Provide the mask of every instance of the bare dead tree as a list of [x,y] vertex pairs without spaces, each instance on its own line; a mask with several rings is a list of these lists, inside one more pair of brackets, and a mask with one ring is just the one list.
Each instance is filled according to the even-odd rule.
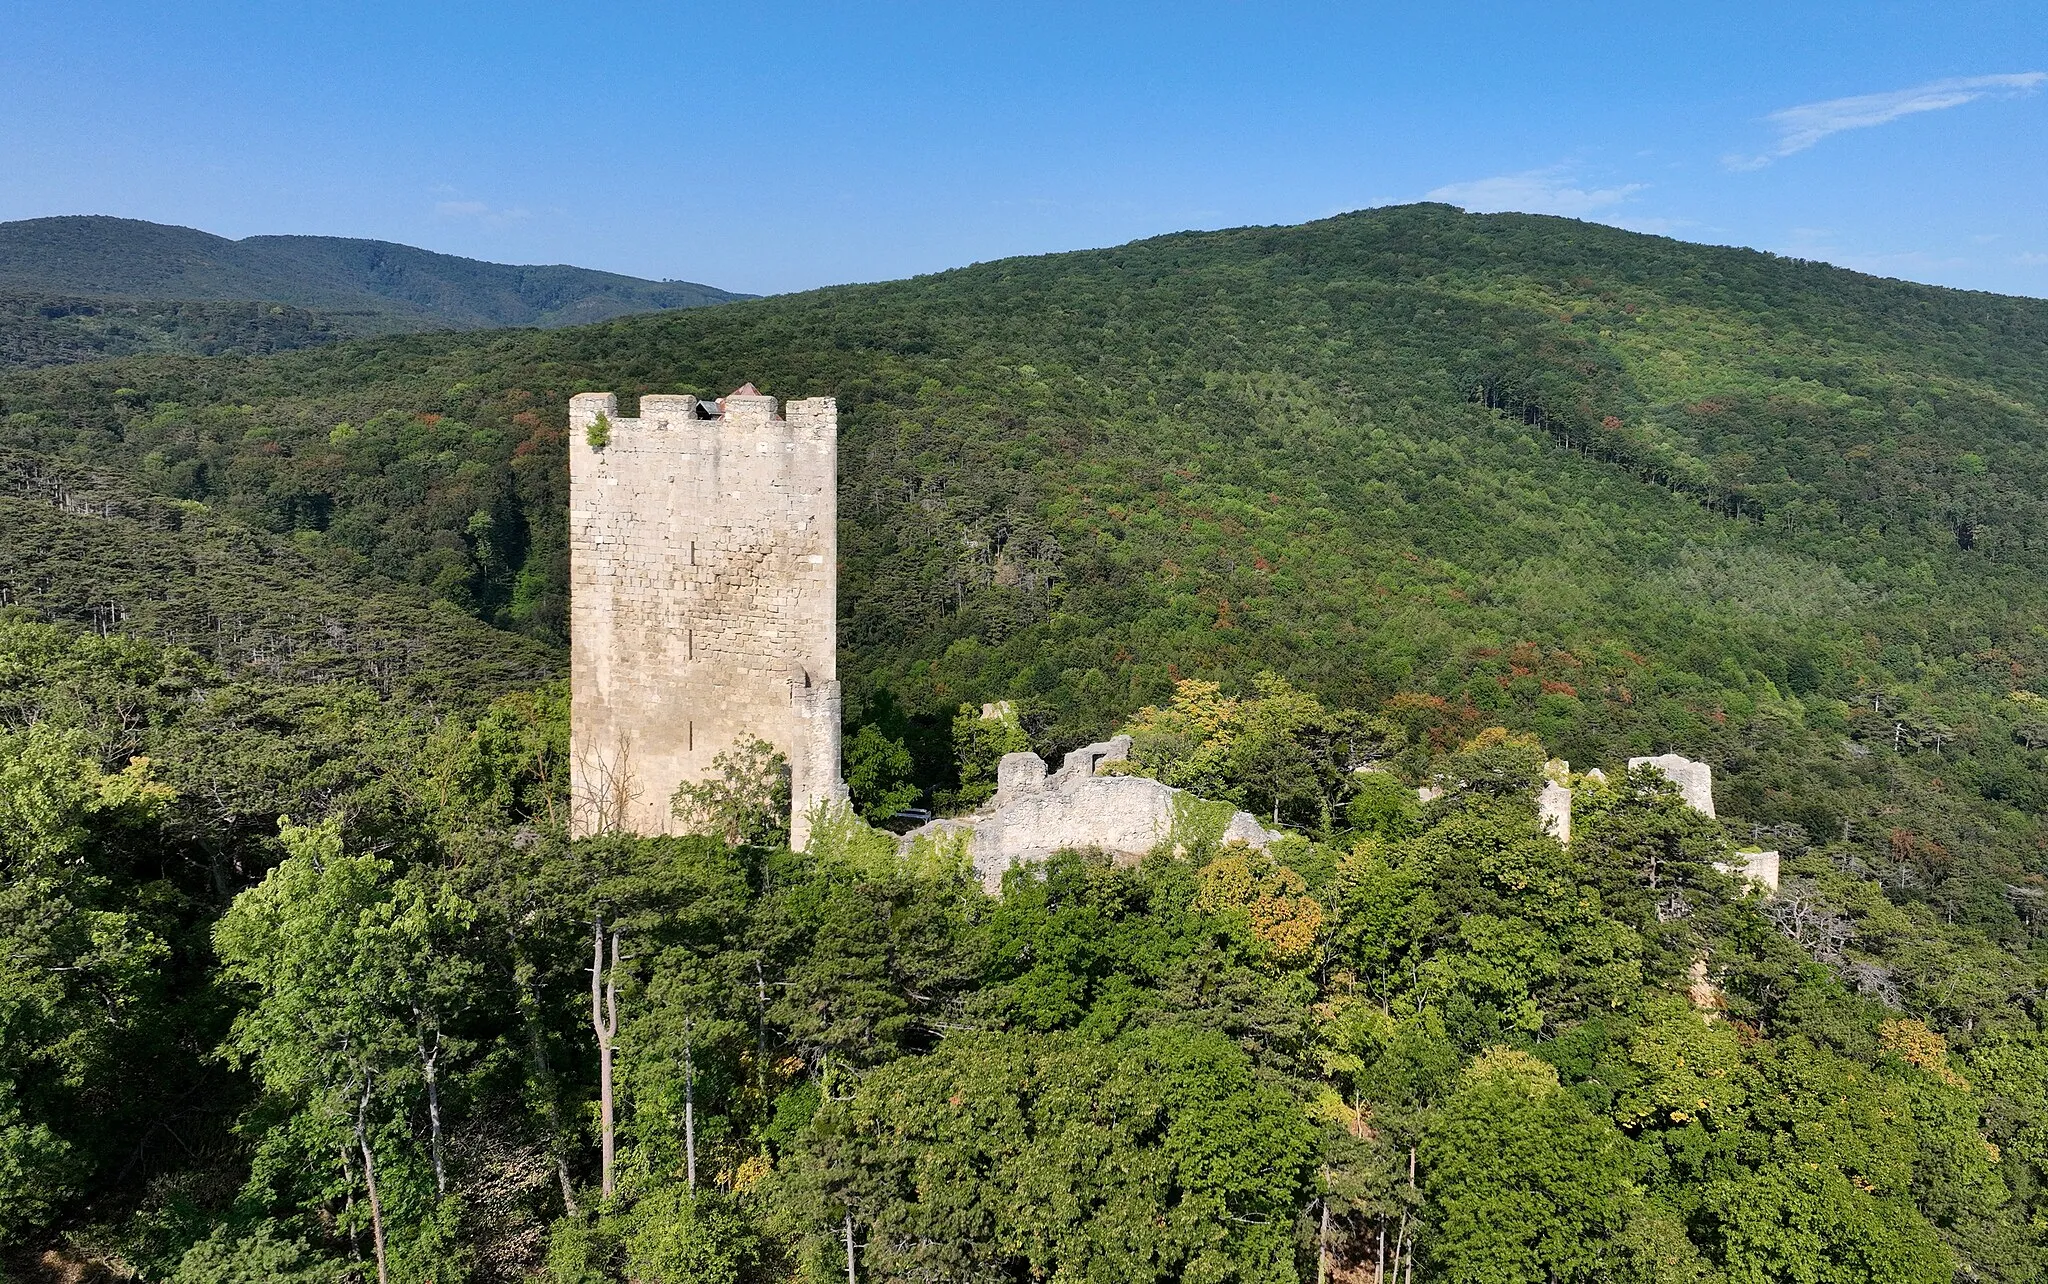
[[1855,989],[1858,994],[1876,998],[1890,1008],[1897,1009],[1903,1006],[1903,995],[1891,969],[1880,964],[1868,962],[1858,962],[1845,969],[1844,977]]
[[630,738],[621,737],[609,755],[601,749],[579,752],[576,761],[578,784],[571,798],[571,831],[587,835],[615,834],[625,832],[632,805],[641,798],[641,790],[632,770],[632,747]]
[[1810,880],[1792,879],[1785,882],[1774,896],[1764,904],[1764,913],[1781,932],[1810,953],[1818,961],[1837,968],[1847,963],[1845,950],[1856,935],[1854,925],[1842,908],[1823,896]]
[[618,1002],[616,975],[620,960],[620,936],[615,926],[610,935],[610,967],[606,968],[604,919],[601,912],[593,917],[594,945],[591,990],[591,1021],[598,1045],[600,1081],[602,1179],[602,1196],[608,1200],[615,1194],[615,1105],[613,1075],[613,1053],[618,1027]]
[[355,1136],[363,1161],[365,1185],[372,1218],[373,1242],[379,1284],[389,1284],[385,1233],[373,1154],[367,1132],[367,1113],[371,1098],[372,1081],[366,1072],[355,1121]]

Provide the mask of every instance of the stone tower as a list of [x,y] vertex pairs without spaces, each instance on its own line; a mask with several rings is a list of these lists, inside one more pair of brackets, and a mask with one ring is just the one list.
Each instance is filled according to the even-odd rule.
[[621,419],[613,393],[574,395],[569,414],[573,834],[673,832],[669,801],[679,783],[703,778],[738,737],[760,737],[787,755],[792,775],[792,842],[802,848],[811,806],[847,797],[840,775],[841,694],[836,675],[836,402],[829,397],[795,401],[779,416],[776,401],[748,385],[715,402],[687,395],[644,395],[636,418]]

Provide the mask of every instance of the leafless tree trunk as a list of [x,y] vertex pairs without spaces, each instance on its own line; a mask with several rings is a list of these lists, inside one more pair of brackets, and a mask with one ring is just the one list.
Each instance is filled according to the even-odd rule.
[[367,1073],[357,1113],[355,1133],[364,1166],[365,1185],[372,1218],[373,1240],[379,1284],[389,1284],[386,1242],[372,1149],[367,1136],[367,1112],[371,1095],[371,1083]]
[[1318,1242],[1317,1284],[1327,1284],[1328,1276],[1328,1243],[1330,1223],[1330,1208],[1328,1195],[1326,1193],[1321,1200],[1322,1205]]
[[846,1255],[846,1270],[848,1284],[857,1284],[853,1224],[850,1205],[845,1208],[844,1232]]
[[430,1127],[430,1142],[438,1196],[446,1196],[447,1184],[443,1140],[443,1129],[438,1097],[438,1060],[441,1053],[439,1030],[434,1031],[430,1052],[424,1012],[415,1005],[416,1037],[428,1099]]
[[693,1030],[691,1021],[686,1018],[684,1051],[685,1071],[685,1121],[686,1165],[688,1189],[694,1194],[697,1188],[697,1169],[695,1144]]
[[606,967],[604,926],[601,914],[594,917],[594,951],[591,992],[591,1020],[599,1051],[601,1114],[602,1193],[608,1201],[615,1193],[615,1109],[613,1079],[613,1048],[618,1026],[616,975],[619,962],[619,933],[614,928],[610,943],[610,968]]

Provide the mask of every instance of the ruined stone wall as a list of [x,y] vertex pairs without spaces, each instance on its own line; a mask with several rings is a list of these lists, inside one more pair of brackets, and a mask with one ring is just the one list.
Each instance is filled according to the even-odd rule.
[[[1004,875],[1016,865],[1041,861],[1064,849],[1098,849],[1124,861],[1134,861],[1171,837],[1178,804],[1188,794],[1154,779],[1138,776],[1097,774],[1102,764],[1127,760],[1132,739],[1122,736],[1069,752],[1058,771],[1049,774],[1044,760],[1030,751],[1006,754],[998,765],[998,795],[980,810],[963,818],[934,820],[902,838],[906,849],[922,837],[936,838],[965,833],[969,857],[989,894],[999,892]],[[1239,810],[1225,820],[1219,841],[1242,841],[1261,850],[1282,837]]]
[[1716,816],[1712,787],[1712,771],[1708,764],[1691,760],[1673,752],[1652,757],[1631,757],[1626,764],[1631,771],[1647,766],[1660,772],[1677,785],[1685,802],[1709,818]]
[[[1684,803],[1708,818],[1715,818],[1711,765],[1673,753],[1628,759],[1628,769],[1652,768],[1677,785]],[[1557,768],[1537,800],[1543,825],[1566,845],[1570,844],[1572,791],[1564,786],[1569,764],[1553,760],[1545,769]],[[1773,894],[1780,886],[1780,852],[1750,848],[1732,852],[1726,860],[1714,862],[1715,868],[1732,877],[1741,877]],[[1587,779],[1605,781],[1605,774],[1596,769],[1587,773]]]
[[1537,796],[1539,828],[1556,838],[1560,844],[1568,847],[1571,843],[1573,791],[1561,780],[1553,778],[1546,781]]
[[[715,403],[688,396],[642,396],[637,418],[622,418],[610,393],[579,393],[569,407],[573,832],[671,833],[670,798],[679,782],[704,778],[715,756],[743,736],[759,736],[789,757],[792,774],[793,842],[803,845],[803,817],[814,802],[846,797],[840,778],[840,690],[836,675],[836,403],[828,397],[789,403],[786,416],[750,386]],[[601,418],[608,424],[606,444],[591,445],[590,430]]]

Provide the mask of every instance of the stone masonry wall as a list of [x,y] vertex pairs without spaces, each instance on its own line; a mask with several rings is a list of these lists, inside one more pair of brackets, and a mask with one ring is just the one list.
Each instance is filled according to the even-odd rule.
[[1712,787],[1712,771],[1708,764],[1691,760],[1679,754],[1667,753],[1653,757],[1631,757],[1626,764],[1631,771],[1646,766],[1657,770],[1678,786],[1682,797],[1689,805],[1709,818],[1716,816]]
[[[1628,759],[1628,769],[1652,768],[1677,785],[1684,803],[1708,818],[1715,818],[1711,765],[1668,752],[1654,757],[1635,757]],[[1570,764],[1555,759],[1545,765],[1548,778],[1538,797],[1539,818],[1543,828],[1565,845],[1570,846],[1573,791],[1568,786]],[[1780,852],[1748,848],[1731,852],[1726,860],[1714,862],[1717,869],[1733,877],[1741,877],[1773,894],[1780,886]],[[1605,782],[1605,774],[1596,769],[1586,774],[1586,779]]]
[[[792,774],[792,840],[803,846],[803,818],[814,802],[845,798],[840,778],[840,692],[836,674],[836,402],[828,397],[789,403],[786,416],[750,386],[715,403],[688,396],[642,396],[637,418],[620,418],[613,393],[579,393],[569,407],[573,832],[670,833],[670,798],[678,783],[708,775],[715,756],[745,735],[765,739],[789,757]],[[609,422],[607,445],[591,446],[588,432],[601,415]]]
[[[987,891],[998,892],[1005,874],[1014,866],[1043,860],[1062,849],[1099,849],[1125,861],[1134,861],[1171,836],[1176,806],[1183,792],[1154,779],[1138,776],[1097,774],[1102,763],[1127,760],[1132,740],[1124,735],[1067,753],[1060,769],[1049,774],[1045,761],[1033,752],[1007,753],[999,763],[997,796],[978,812],[958,819],[936,819],[902,837],[906,849],[921,836],[941,837],[964,832],[968,835],[968,854]],[[1242,841],[1261,850],[1282,837],[1240,810],[1229,817],[1221,836],[1223,842]]]

